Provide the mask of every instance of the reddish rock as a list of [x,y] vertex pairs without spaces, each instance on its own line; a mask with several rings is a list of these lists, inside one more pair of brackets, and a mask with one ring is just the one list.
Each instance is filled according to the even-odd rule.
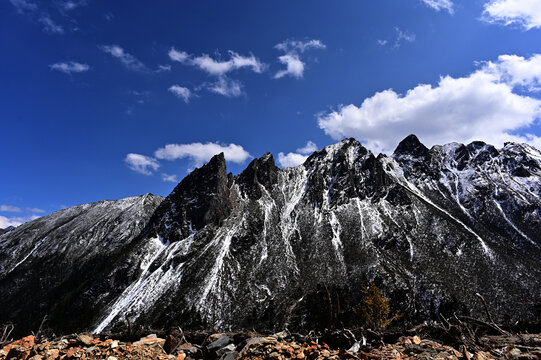
[[29,358],[30,354],[30,349],[19,345],[12,345],[7,354],[5,359],[8,360],[25,360]]

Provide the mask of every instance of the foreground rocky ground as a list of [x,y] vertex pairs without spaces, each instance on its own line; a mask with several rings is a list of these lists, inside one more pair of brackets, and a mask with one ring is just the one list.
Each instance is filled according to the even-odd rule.
[[[378,347],[372,347],[363,342],[357,342],[347,350],[334,348],[319,340],[309,340],[310,336],[293,335],[284,332],[268,336],[248,332],[242,333],[214,334],[202,333],[190,335],[190,341],[181,333],[170,334],[162,338],[152,334],[133,342],[126,342],[113,339],[83,334],[67,336],[51,341],[37,341],[32,335],[6,344],[0,351],[0,360],[102,359],[111,360],[136,359],[157,359],[170,360],[207,359],[218,360],[249,359],[253,360],[266,359],[304,359],[308,360],[323,359],[360,359],[364,360],[405,359],[445,359],[452,360],[465,359],[469,360],[506,359],[541,359],[541,335],[517,335],[499,339],[495,337],[482,339],[486,344],[483,349],[468,349],[464,346],[456,348],[416,336],[401,336],[394,344],[382,344]],[[530,346],[513,344],[511,342],[524,343],[525,340]],[[193,340],[200,340],[199,345]]]

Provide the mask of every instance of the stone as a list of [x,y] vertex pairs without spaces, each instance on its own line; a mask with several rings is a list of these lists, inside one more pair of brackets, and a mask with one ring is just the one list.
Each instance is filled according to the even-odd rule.
[[216,351],[224,347],[233,342],[233,341],[230,337],[226,336],[222,336],[207,346],[207,349],[210,351]]
[[414,345],[415,344],[420,344],[421,342],[421,340],[419,336],[415,336],[411,339]]
[[261,343],[268,344],[276,344],[278,342],[276,338],[272,337],[265,337],[260,340]]
[[239,357],[239,353],[237,351],[233,351],[226,354],[226,355],[222,357],[222,360],[234,360],[238,358]]
[[230,344],[228,345],[223,347],[217,351],[216,352],[219,357],[225,356],[227,354],[231,352],[236,350],[236,346],[234,344]]
[[163,347],[165,343],[165,339],[159,338],[154,334],[152,334],[142,338],[138,341],[133,343],[134,346],[153,345],[157,344]]
[[91,336],[85,334],[81,334],[77,336],[77,340],[81,343],[87,346],[91,346],[93,342],[94,338]]
[[47,359],[49,360],[53,360],[59,357],[60,350],[56,349],[49,349],[47,350],[46,351]]

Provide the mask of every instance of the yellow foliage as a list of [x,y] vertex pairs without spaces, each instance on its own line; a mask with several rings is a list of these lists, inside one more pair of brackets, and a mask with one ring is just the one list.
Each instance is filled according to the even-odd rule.
[[376,283],[372,282],[368,285],[363,287],[362,292],[362,302],[353,308],[354,312],[359,315],[366,325],[374,329],[381,329],[387,327],[391,322],[400,318],[404,315],[398,312],[391,316],[390,299],[385,297],[381,289],[374,284]]

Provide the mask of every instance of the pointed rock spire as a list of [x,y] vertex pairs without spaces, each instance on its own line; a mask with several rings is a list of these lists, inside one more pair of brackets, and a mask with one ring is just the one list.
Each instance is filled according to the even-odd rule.
[[232,205],[229,196],[229,183],[224,154],[220,153],[212,157],[208,163],[194,170],[180,182],[161,204],[154,214],[146,232],[153,234],[157,232],[169,241],[177,241],[188,236],[193,232],[201,229],[208,224],[219,225],[230,213]]
[[252,198],[258,199],[262,196],[259,184],[265,187],[266,191],[271,191],[273,185],[277,182],[279,169],[276,165],[272,154],[267,152],[262,157],[254,159],[242,173],[238,175],[237,182],[243,192]]
[[429,149],[420,142],[416,135],[410,134],[399,143],[393,154],[396,158],[405,155],[410,155],[416,157],[429,157]]

